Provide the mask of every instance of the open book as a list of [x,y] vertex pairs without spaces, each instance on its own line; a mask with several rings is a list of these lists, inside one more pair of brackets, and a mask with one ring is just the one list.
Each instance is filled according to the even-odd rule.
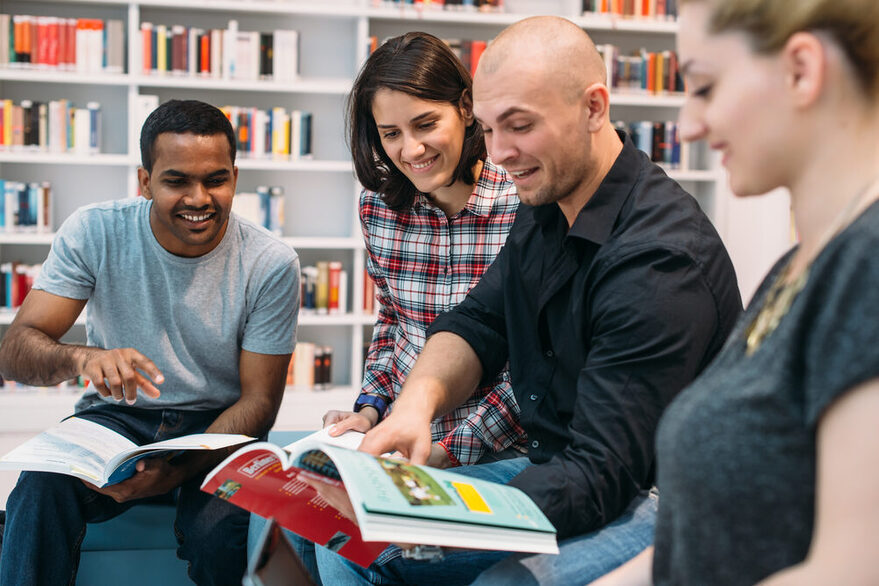
[[[544,553],[558,553],[555,529],[529,497],[518,489],[425,466],[415,466],[398,459],[372,456],[354,449],[363,435],[350,432],[340,437],[354,439],[348,447],[337,445],[339,438],[330,438],[324,430],[282,448],[267,442],[253,443],[238,450],[208,474],[202,485],[203,490],[264,517],[273,517],[278,524],[363,566],[368,566],[390,542]],[[345,489],[355,512],[357,524],[343,516],[323,499],[306,479]]]
[[170,458],[185,450],[211,450],[232,446],[254,440],[249,436],[233,434],[195,434],[139,446],[120,434],[98,423],[75,417],[71,417],[28,440],[0,458],[0,469],[52,472],[75,476],[99,487],[115,484],[132,476],[135,472],[135,463],[142,458],[163,457]]

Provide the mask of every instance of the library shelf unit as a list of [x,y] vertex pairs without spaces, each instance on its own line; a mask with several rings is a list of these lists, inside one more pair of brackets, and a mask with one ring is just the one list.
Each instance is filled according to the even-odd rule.
[[[373,0],[125,0],[5,0],[0,8],[3,13],[123,20],[126,33],[126,73],[101,75],[0,68],[0,97],[14,100],[67,98],[78,105],[97,100],[102,107],[102,153],[93,156],[0,151],[0,177],[21,181],[51,181],[53,188],[53,227],[59,226],[76,208],[92,202],[136,195],[139,129],[133,110],[137,95],[153,94],[162,101],[172,98],[196,98],[221,106],[230,104],[267,109],[277,105],[313,112],[313,159],[286,161],[239,158],[239,192],[252,191],[259,185],[281,185],[285,191],[284,239],[298,250],[303,267],[321,260],[342,262],[348,274],[348,313],[333,315],[300,314],[298,339],[333,346],[333,390],[328,393],[296,393],[296,397],[323,397],[327,408],[350,408],[362,375],[363,349],[370,337],[375,316],[362,313],[365,255],[357,215],[358,188],[344,136],[344,103],[353,80],[367,55],[369,39],[374,36],[381,40],[411,30],[423,30],[444,38],[490,40],[504,27],[530,14],[459,12],[373,5]],[[225,29],[230,19],[238,21],[239,30],[264,31],[291,29],[299,30],[299,77],[295,82],[247,81],[141,74],[140,24],[146,22]],[[617,18],[579,15],[579,0],[547,1],[544,13],[567,17],[589,32],[597,44],[611,42],[628,51],[644,47],[650,51],[674,48],[675,21],[622,20]],[[693,147],[690,170],[669,171],[703,206],[736,257],[728,239],[727,202],[730,198],[718,162],[703,149]],[[622,120],[675,120],[683,96],[612,92],[612,118]],[[0,233],[0,260],[36,263],[45,258],[52,234]],[[0,312],[0,330],[12,320],[12,312]]]

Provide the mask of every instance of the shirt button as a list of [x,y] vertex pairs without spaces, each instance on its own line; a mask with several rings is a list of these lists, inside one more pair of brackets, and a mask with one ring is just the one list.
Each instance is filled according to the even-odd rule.
[[539,441],[535,440],[531,442],[531,447],[536,449],[537,448],[540,446]]
[[531,394],[529,398],[530,398],[531,401],[535,401],[538,399],[538,395],[534,394]]
[[547,350],[546,352],[545,350],[545,355],[547,358],[551,358],[554,356],[554,352],[551,350]]

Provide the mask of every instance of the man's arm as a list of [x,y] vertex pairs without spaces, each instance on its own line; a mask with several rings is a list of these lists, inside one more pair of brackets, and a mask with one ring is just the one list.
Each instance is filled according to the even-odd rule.
[[59,296],[35,288],[29,292],[0,346],[0,373],[4,378],[31,385],[52,385],[81,375],[91,380],[97,392],[103,396],[112,396],[118,401],[124,397],[130,404],[135,402],[138,387],[150,396],[159,397],[159,391],[153,383],[160,384],[163,380],[162,374],[152,361],[133,348],[108,349],[61,343],[60,339],[70,328],[86,304],[86,300],[73,299]]
[[463,338],[448,332],[439,332],[429,338],[405,383],[390,415],[366,435],[359,449],[376,455],[397,450],[415,464],[424,464],[430,455],[431,441],[430,423],[434,418],[447,412],[468,398],[475,390],[482,376],[482,365],[477,355]]
[[[274,423],[284,392],[287,368],[291,355],[265,355],[242,350],[240,361],[241,398],[232,405],[225,409],[207,429],[205,433],[235,433],[259,437],[265,435]],[[138,473],[126,481],[97,490],[121,502],[163,494],[212,468],[240,446],[220,450],[188,452],[168,462],[160,458],[140,460],[136,465]]]
[[655,433],[661,413],[677,392],[693,379],[705,362],[718,326],[719,308],[699,269],[687,255],[657,250],[619,261],[602,275],[592,292],[589,308],[591,335],[589,353],[576,381],[576,399],[569,427],[570,440],[567,446],[545,463],[528,468],[510,482],[530,496],[556,528],[560,539],[598,529],[618,517],[649,480],[654,461]]

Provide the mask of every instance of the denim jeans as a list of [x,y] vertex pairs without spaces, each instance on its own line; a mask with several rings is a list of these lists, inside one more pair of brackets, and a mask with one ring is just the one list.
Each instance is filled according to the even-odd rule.
[[[87,523],[97,523],[111,519],[140,502],[163,500],[177,503],[177,513],[174,529],[179,546],[177,556],[188,562],[190,576],[198,585],[231,584],[240,585],[245,567],[245,548],[248,512],[199,490],[203,475],[195,477],[165,497],[119,503],[88,488],[81,480],[67,475],[37,472],[23,472],[7,501],[7,514],[0,565],[0,586],[48,585],[56,586],[74,583]],[[222,411],[149,410],[120,405],[98,404],[82,411],[76,416],[103,424],[138,444],[143,444],[204,431]]]
[[[325,584],[395,584],[442,585],[462,584],[531,586],[585,584],[601,576],[637,555],[652,542],[658,499],[657,493],[644,490],[619,518],[599,530],[561,541],[559,555],[510,553],[499,551],[455,551],[448,553],[442,561],[436,563],[403,559],[398,548],[391,546],[368,568],[362,568],[321,547],[315,548],[320,576]],[[460,468],[461,474],[506,483],[529,463],[523,458],[524,462],[510,461],[487,465]]]

